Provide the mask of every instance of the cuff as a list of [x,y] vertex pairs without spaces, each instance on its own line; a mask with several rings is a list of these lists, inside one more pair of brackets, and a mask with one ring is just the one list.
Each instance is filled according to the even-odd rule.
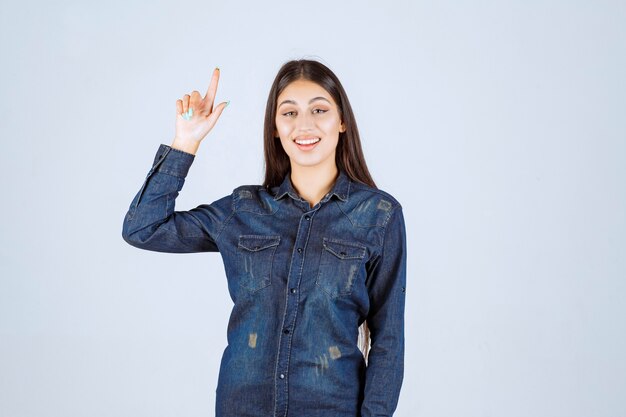
[[164,144],[160,144],[159,148],[155,156],[153,164],[153,171],[160,172],[174,176],[184,178],[186,177],[192,163],[195,158],[195,154],[188,153]]

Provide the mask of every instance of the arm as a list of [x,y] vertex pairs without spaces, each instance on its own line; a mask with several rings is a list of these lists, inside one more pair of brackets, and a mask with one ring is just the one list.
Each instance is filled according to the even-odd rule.
[[370,301],[370,308],[367,319],[371,340],[371,348],[368,355],[365,384],[365,393],[361,411],[361,417],[391,417],[396,409],[404,374],[404,324],[406,273],[406,235],[402,207],[398,204],[393,210],[386,225],[383,244],[380,255],[367,278],[367,285]]
[[185,178],[196,155],[166,145],[161,143],[157,152],[152,166],[141,188],[132,201],[123,221],[122,234],[123,239],[132,246],[152,251],[178,253],[207,252],[218,252],[217,239],[223,227],[232,214],[231,195],[224,197],[210,204],[204,204],[188,211],[174,211],[176,198],[184,183]]

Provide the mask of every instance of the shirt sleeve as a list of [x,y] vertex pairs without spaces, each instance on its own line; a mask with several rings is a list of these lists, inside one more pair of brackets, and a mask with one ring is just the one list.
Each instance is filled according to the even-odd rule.
[[203,204],[187,211],[175,211],[175,201],[182,187],[195,155],[161,144],[156,154],[152,165],[141,188],[133,199],[123,221],[122,232],[123,239],[132,246],[150,251],[177,253],[210,252],[218,251],[217,241],[222,229],[232,214],[232,195],[225,196],[209,204]]
[[397,205],[393,209],[386,226],[382,250],[380,256],[368,275],[367,284],[370,301],[370,309],[367,316],[367,322],[370,330],[371,346],[368,356],[365,383],[365,394],[361,409],[361,417],[391,417],[396,409],[404,374],[404,323],[406,276],[406,233],[401,205]]

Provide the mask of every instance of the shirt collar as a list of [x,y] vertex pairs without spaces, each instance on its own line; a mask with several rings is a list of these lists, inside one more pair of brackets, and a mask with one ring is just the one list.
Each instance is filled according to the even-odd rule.
[[[339,168],[339,173],[331,190],[323,197],[322,201],[327,201],[333,194],[343,201],[347,201],[348,199],[350,188],[350,184],[351,180],[343,170]],[[287,194],[296,200],[301,200],[301,198],[295,190],[290,179],[290,171],[288,171],[285,176],[274,197],[274,200],[279,200],[286,194]]]

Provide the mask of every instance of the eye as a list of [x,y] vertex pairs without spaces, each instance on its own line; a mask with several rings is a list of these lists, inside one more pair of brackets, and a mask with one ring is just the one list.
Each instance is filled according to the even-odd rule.
[[295,113],[292,111],[287,112],[282,114],[283,116],[287,116],[292,113]]
[[315,112],[319,110],[320,113],[324,113],[328,111],[323,109],[315,109],[314,112]]

